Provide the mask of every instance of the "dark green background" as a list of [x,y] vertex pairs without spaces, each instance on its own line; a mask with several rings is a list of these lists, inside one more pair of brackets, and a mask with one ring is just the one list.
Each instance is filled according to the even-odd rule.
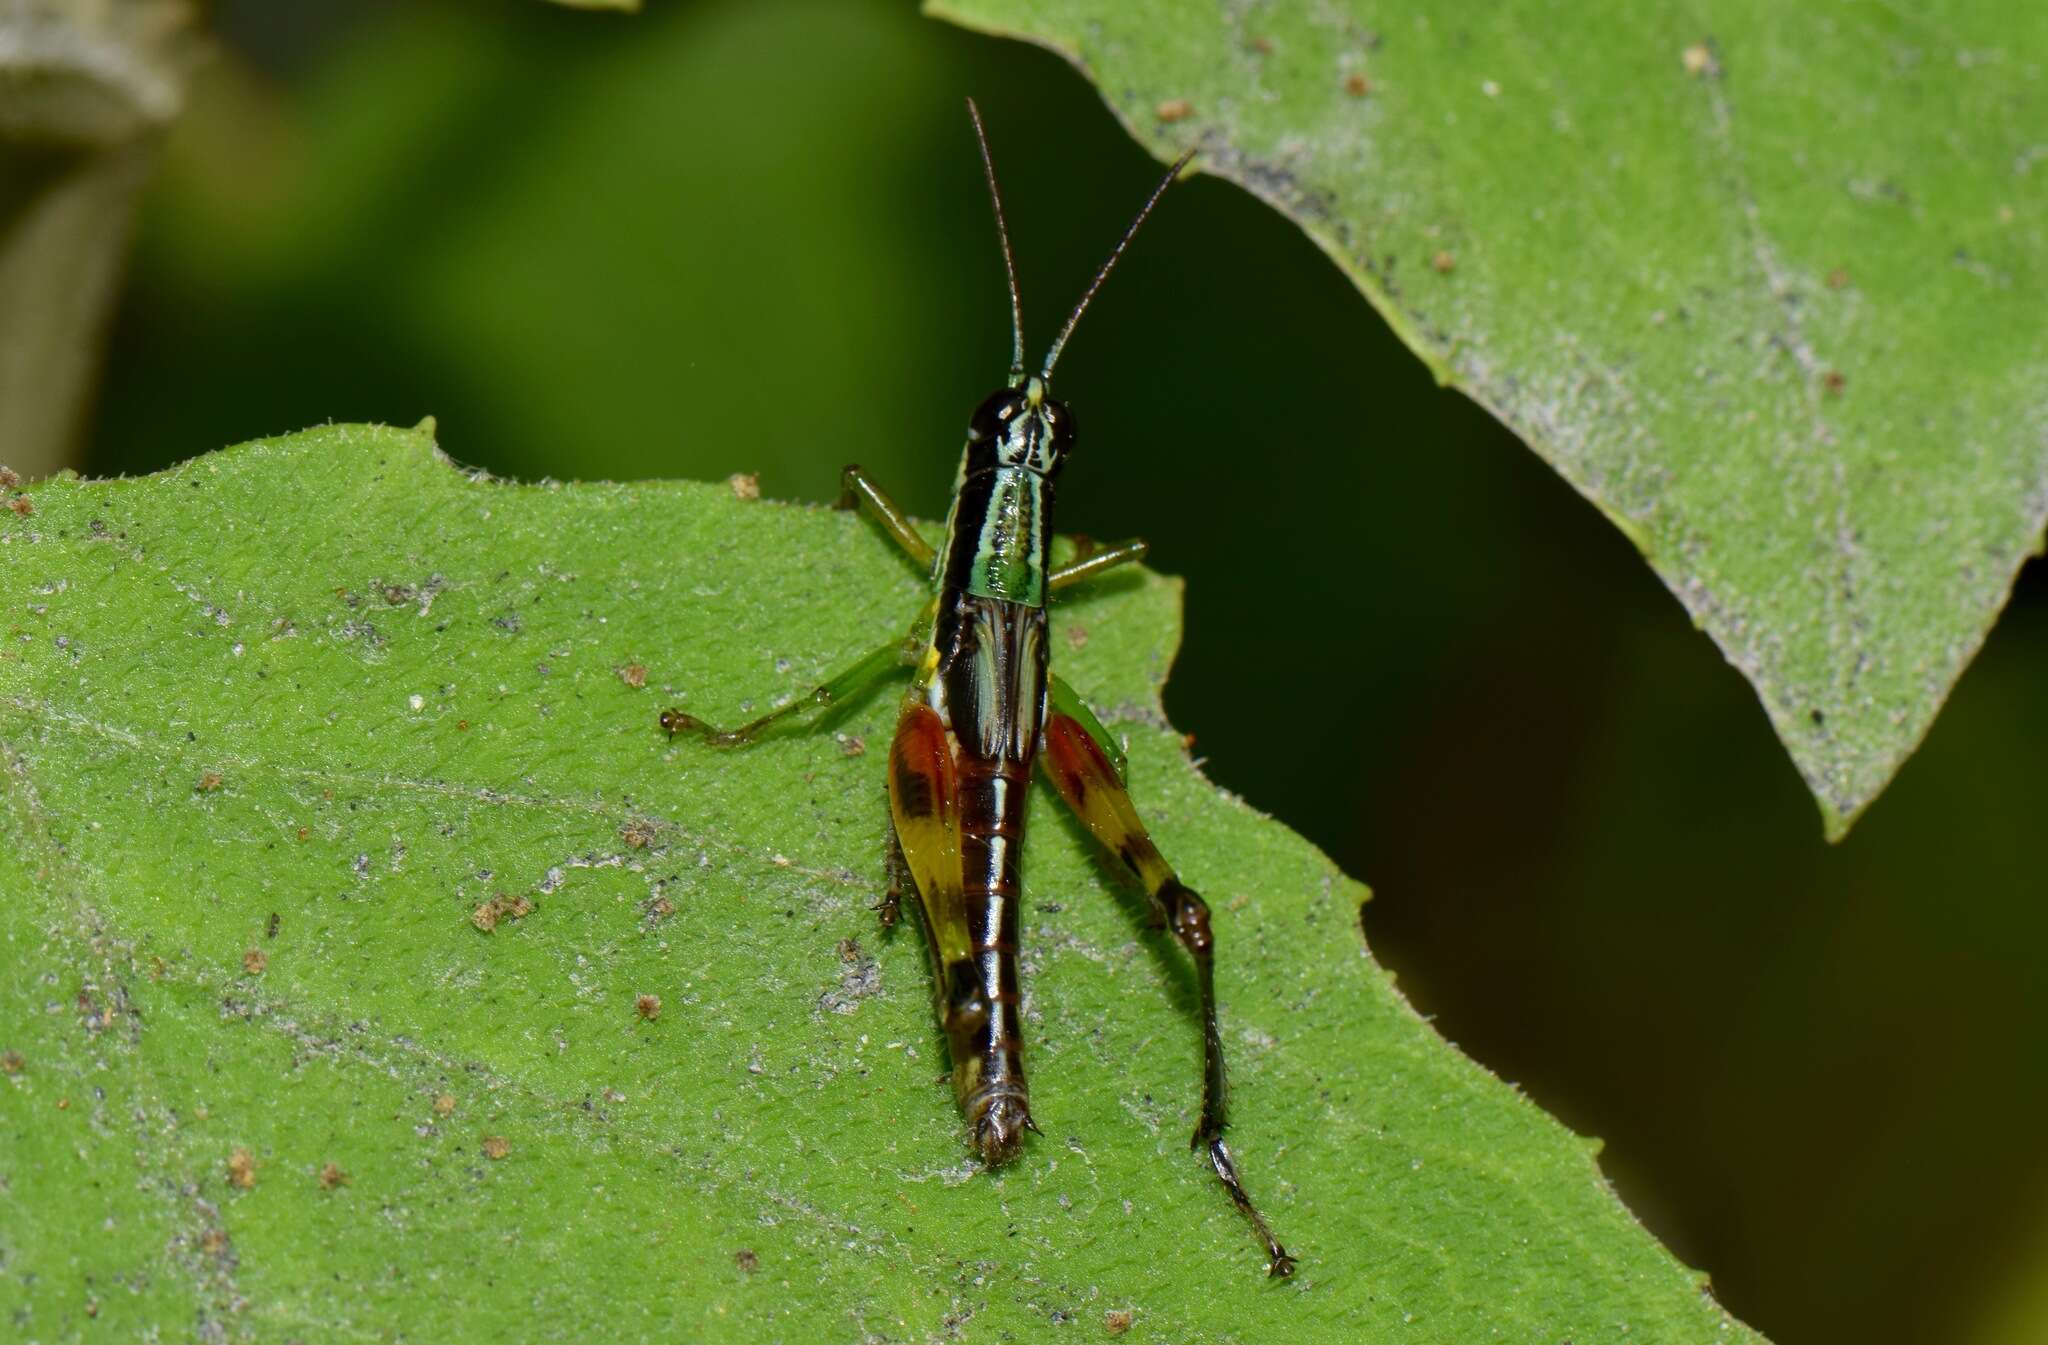
[[[1167,701],[1219,783],[1303,831],[1379,892],[1366,921],[1374,948],[1444,1033],[1580,1131],[1606,1138],[1605,1166],[1629,1203],[1746,1320],[1782,1341],[1985,1341],[1984,1312],[2048,1271],[2048,1008],[2037,969],[2048,934],[2036,778],[2048,741],[2048,590],[2036,566],[1927,744],[1845,844],[1834,849],[1749,691],[1609,525],[1481,411],[1431,381],[1336,271],[1282,220],[1231,186],[1200,178],[1173,193],[1071,346],[1058,380],[1083,432],[1061,499],[1064,528],[1152,540],[1157,567],[1188,578],[1187,641]],[[921,21],[903,4],[704,1],[620,19],[515,3],[242,4],[215,9],[225,51],[204,73],[142,220],[131,288],[117,321],[87,470],[141,472],[226,444],[328,420],[439,421],[442,445],[457,459],[517,477],[760,476],[770,495],[828,499],[843,461],[861,460],[913,510],[941,514],[967,412],[1002,374],[1008,343],[998,259],[961,96],[980,97],[1006,186],[1033,348],[1039,348],[1157,174],[1076,74],[1052,56]]]

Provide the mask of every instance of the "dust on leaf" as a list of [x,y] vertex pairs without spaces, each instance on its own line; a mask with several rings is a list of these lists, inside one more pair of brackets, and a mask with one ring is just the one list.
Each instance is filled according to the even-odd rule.
[[[21,1170],[128,1172],[103,1211],[64,1182],[0,1184],[0,1226],[45,1229],[9,1266],[83,1302],[86,1281],[140,1286],[118,1300],[136,1319],[190,1323],[195,1293],[226,1321],[231,1302],[388,1335],[427,1312],[455,1313],[475,1335],[631,1336],[643,1296],[587,1293],[590,1283],[658,1284],[678,1334],[750,1342],[889,1302],[889,1333],[942,1336],[959,1315],[990,1335],[1043,1333],[1045,1285],[1112,1285],[1162,1337],[1327,1340],[1402,1334],[1401,1315],[1485,1321],[1517,1339],[1596,1338],[1617,1320],[1647,1339],[1749,1340],[1615,1201],[1584,1146],[1433,1036],[1350,937],[1359,889],[1301,841],[1204,782],[1159,713],[1159,678],[1177,641],[1174,586],[1144,572],[1061,604],[1092,638],[1058,646],[1061,672],[1101,704],[1126,707],[1131,782],[1160,842],[1193,885],[1231,897],[1213,910],[1239,1161],[1282,1236],[1313,1251],[1313,1294],[1256,1292],[1263,1267],[1210,1173],[1184,1146],[1199,1091],[1200,1030],[1187,1014],[1185,966],[1106,880],[1086,840],[1043,811],[1027,837],[1026,999],[1040,1136],[1000,1175],[972,1163],[932,1015],[932,974],[914,924],[882,932],[884,761],[799,731],[739,752],[666,737],[615,670],[622,632],[688,703],[731,708],[794,693],[866,651],[919,607],[922,584],[860,517],[740,502],[723,483],[519,488],[463,476],[417,434],[342,425],[210,456],[159,477],[40,486],[41,540],[0,547],[0,604],[17,605],[58,575],[78,657],[39,647],[0,669],[0,916],[19,955],[0,964],[0,1041],[34,1061],[0,1091],[41,1096],[0,1139]],[[301,620],[265,679],[231,645],[384,574],[444,574],[431,622],[396,620],[373,651],[344,625]],[[376,1196],[376,1228],[321,1224],[324,1199],[283,1222],[262,1217],[267,1173],[321,1174],[331,1162]],[[769,1275],[679,1276],[678,1248],[729,1248],[741,1227]],[[1176,1235],[1176,1256],[1132,1263],[1120,1239],[1136,1210]],[[896,706],[886,694],[846,707],[833,730],[885,743]],[[117,512],[148,564],[107,565],[86,524]],[[489,723],[484,735],[407,706],[423,688]],[[274,911],[287,929],[258,979],[240,963]],[[650,986],[689,1031],[635,1030]],[[518,1294],[473,1273],[505,1262],[507,1233],[520,1237]],[[212,769],[233,782],[189,807],[191,782]],[[233,1186],[230,1146],[247,1151],[253,1190]],[[1102,1308],[1080,1294],[1053,1307],[1077,1322]],[[635,818],[657,823],[659,843],[624,844]],[[192,621],[196,601],[234,612],[231,625]],[[237,1196],[232,1241],[215,1196]]]

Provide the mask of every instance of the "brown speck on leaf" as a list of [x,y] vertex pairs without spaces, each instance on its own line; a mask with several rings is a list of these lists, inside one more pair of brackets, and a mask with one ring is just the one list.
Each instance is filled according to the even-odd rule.
[[754,1273],[759,1267],[759,1259],[756,1252],[748,1248],[742,1248],[735,1252],[734,1257],[736,1266],[743,1272],[750,1274]]
[[646,685],[648,672],[645,666],[636,663],[626,665],[618,671],[622,681],[629,687],[637,689],[642,688]]
[[728,483],[735,497],[743,501],[758,501],[761,497],[758,473],[736,473],[729,477]]
[[640,1018],[649,1021],[658,1020],[662,1007],[661,997],[653,994],[641,994],[636,997],[635,1005],[636,1011]]
[[331,1160],[322,1166],[318,1175],[319,1184],[323,1190],[332,1190],[340,1186],[349,1184],[350,1176]]
[[1840,289],[1845,287],[1849,284],[1850,276],[1846,267],[1837,266],[1826,275],[1826,282],[1829,287],[1835,289]]
[[20,484],[21,477],[11,468],[0,464],[0,487],[6,487],[10,488]]
[[646,848],[658,835],[658,824],[651,819],[643,817],[632,817],[620,828],[620,836],[630,848]]
[[228,1240],[224,1231],[218,1228],[208,1228],[200,1237],[200,1248],[208,1255],[217,1258],[224,1254],[228,1246]]
[[1830,369],[1823,374],[1821,380],[1822,386],[1826,394],[1830,396],[1839,396],[1847,383],[1843,374],[1838,370]]
[[98,1300],[94,1299],[89,1299],[84,1306],[84,1310],[87,1317],[96,1319],[99,1313],[100,1307]]
[[9,500],[8,507],[19,516],[27,517],[33,514],[34,510],[32,502],[24,495],[18,495]]
[[1681,62],[1686,73],[1695,78],[1707,78],[1718,77],[1720,70],[1717,59],[1710,45],[1705,42],[1699,42],[1686,47],[1681,54]]
[[19,1051],[9,1050],[0,1054],[0,1072],[11,1075],[20,1073],[25,1067],[26,1061]]
[[457,1099],[451,1094],[443,1093],[436,1096],[433,1103],[433,1110],[437,1116],[444,1117],[450,1116],[457,1107]]
[[850,757],[857,757],[863,755],[867,749],[864,737],[849,734],[840,736],[840,745],[843,755]]
[[1447,250],[1439,250],[1432,257],[1430,263],[1433,269],[1440,274],[1448,274],[1455,268],[1456,262],[1454,255]]
[[838,959],[844,963],[851,963],[857,961],[861,952],[860,945],[857,939],[845,938],[838,941],[835,949]]
[[509,1141],[500,1136],[485,1136],[481,1142],[482,1151],[489,1158],[493,1160],[501,1160],[508,1156],[511,1148]]
[[1370,95],[1373,90],[1373,86],[1369,77],[1360,72],[1353,72],[1344,80],[1344,86],[1347,93],[1354,97],[1364,97]]
[[1066,638],[1070,648],[1078,651],[1086,646],[1089,638],[1089,633],[1087,628],[1079,623],[1069,623],[1066,628]]
[[255,1160],[247,1148],[238,1147],[232,1153],[227,1163],[228,1178],[231,1185],[241,1189],[251,1189],[255,1184]]
[[70,1101],[68,1097],[60,1097],[56,1103],[56,1107],[60,1110],[68,1110],[70,1106]]
[[1160,101],[1155,108],[1155,114],[1158,120],[1164,123],[1174,123],[1191,116],[1193,109],[1192,105],[1188,100],[1179,98]]
[[1133,1312],[1128,1309],[1115,1309],[1104,1312],[1104,1330],[1111,1335],[1121,1335],[1129,1330],[1133,1322]]
[[195,787],[198,792],[204,793],[216,791],[224,785],[223,777],[217,772],[209,771],[203,773],[198,779]]
[[296,831],[296,840],[303,842],[309,838],[310,833],[310,829],[305,826],[299,826]]
[[664,895],[654,898],[648,905],[648,910],[651,915],[658,919],[666,917],[673,914],[677,908],[673,900]]
[[1274,49],[1272,41],[1267,37],[1260,35],[1251,38],[1249,44],[1253,50],[1263,55],[1271,54]]
[[487,933],[493,932],[502,918],[509,918],[516,920],[522,919],[535,909],[534,903],[524,895],[512,896],[498,892],[489,901],[480,905],[472,912],[471,921],[480,930]]
[[467,731],[470,726],[470,722],[466,719],[458,719],[456,727],[460,731]]
[[245,952],[242,958],[242,964],[246,973],[253,976],[263,974],[267,968],[267,954],[259,948],[251,948]]

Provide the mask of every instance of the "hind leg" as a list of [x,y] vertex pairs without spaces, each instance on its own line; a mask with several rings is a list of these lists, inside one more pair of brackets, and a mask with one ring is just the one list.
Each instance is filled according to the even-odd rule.
[[1214,940],[1207,904],[1185,884],[1161,855],[1138,816],[1114,763],[1098,738],[1100,727],[1061,710],[1061,690],[1071,699],[1072,691],[1056,685],[1052,709],[1045,726],[1045,751],[1040,762],[1056,790],[1091,834],[1116,858],[1120,867],[1146,894],[1160,919],[1171,929],[1195,965],[1203,1024],[1204,1056],[1201,1114],[1190,1146],[1204,1148],[1214,1172],[1265,1248],[1268,1273],[1279,1278],[1293,1273],[1294,1263],[1250,1198],[1223,1137],[1227,1124],[1225,1076],[1214,985]]

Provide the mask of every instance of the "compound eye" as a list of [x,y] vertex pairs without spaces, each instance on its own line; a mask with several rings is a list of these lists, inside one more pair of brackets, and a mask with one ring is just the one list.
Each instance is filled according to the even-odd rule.
[[975,442],[1002,438],[1008,425],[1020,411],[1022,404],[1021,396],[1013,390],[1006,389],[988,397],[976,410],[970,422],[969,435]]
[[1062,453],[1072,448],[1076,435],[1076,427],[1073,413],[1062,403],[1049,403],[1044,408],[1054,445]]

